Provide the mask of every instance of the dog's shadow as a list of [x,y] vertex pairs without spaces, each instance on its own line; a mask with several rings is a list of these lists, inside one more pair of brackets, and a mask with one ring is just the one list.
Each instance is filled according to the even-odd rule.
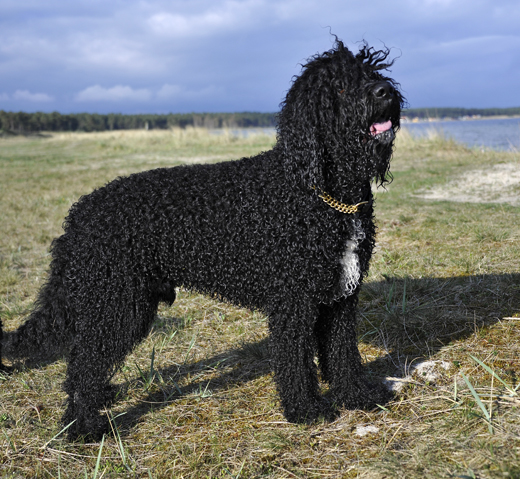
[[[151,373],[155,378],[158,387],[154,387],[134,406],[125,410],[123,414],[118,417],[117,423],[122,435],[138,423],[141,417],[153,410],[154,412],[169,406],[186,396],[193,395],[201,400],[224,389],[249,382],[272,372],[269,356],[268,337],[254,342],[243,343],[238,347],[192,363],[178,364],[155,370]],[[123,392],[129,385],[129,381],[119,386]],[[188,383],[182,386],[178,383],[185,383],[188,377]],[[142,383],[143,377],[135,379]],[[207,379],[210,373],[212,378]]]
[[[491,326],[505,317],[517,314],[520,310],[520,274],[505,274],[452,277],[431,277],[419,279],[388,277],[380,281],[365,282],[360,293],[358,333],[361,351],[367,346],[376,348],[382,353],[377,359],[365,362],[368,375],[375,379],[406,374],[405,366],[419,359],[432,357],[448,344],[469,337],[480,330]],[[146,374],[153,376],[153,382],[137,405],[125,410],[116,398],[117,409],[125,411],[116,420],[121,434],[125,435],[147,413],[165,408],[190,395],[197,395],[203,400],[210,391],[214,394],[220,391],[249,382],[272,372],[269,357],[268,338],[247,343],[196,362],[177,364],[151,371],[142,371],[141,377],[128,378],[119,388],[123,393],[133,383],[146,382]],[[58,359],[59,355],[33,361],[26,361],[23,368],[42,367]],[[181,319],[171,318],[172,329],[184,327]]]
[[[368,282],[364,285],[360,296],[359,315],[359,331],[360,342],[376,347],[385,352],[379,358],[366,364],[369,375],[380,379],[386,376],[399,376],[405,373],[403,366],[421,358],[431,357],[451,342],[469,337],[481,328],[490,327],[502,318],[518,312],[520,308],[520,274],[504,274],[454,277],[448,278],[386,278],[382,281]],[[139,404],[127,410],[117,421],[122,433],[135,426],[143,415],[171,405],[181,398],[197,393],[202,399],[208,388],[214,393],[226,388],[248,382],[272,372],[268,350],[268,339],[264,338],[258,341],[250,342],[197,362],[163,368],[156,371],[158,378],[176,378],[171,382],[165,381],[159,391],[148,392]],[[176,384],[193,375],[196,379],[181,388]],[[213,379],[209,381],[204,373],[211,370]]]

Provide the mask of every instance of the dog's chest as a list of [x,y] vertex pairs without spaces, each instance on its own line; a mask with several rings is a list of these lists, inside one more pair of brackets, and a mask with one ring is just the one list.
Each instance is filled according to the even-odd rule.
[[343,269],[342,279],[341,280],[344,294],[348,296],[353,294],[359,284],[361,277],[361,270],[359,257],[357,251],[359,244],[365,239],[366,235],[361,222],[359,219],[352,219],[353,233],[350,239],[346,241],[345,249],[340,259],[340,263]]

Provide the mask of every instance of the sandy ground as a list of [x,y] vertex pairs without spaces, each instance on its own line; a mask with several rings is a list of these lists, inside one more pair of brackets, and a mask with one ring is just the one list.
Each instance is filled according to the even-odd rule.
[[427,199],[477,203],[481,202],[490,203],[505,203],[520,207],[520,162],[493,165],[493,168],[483,169],[477,169],[467,172],[463,175],[450,181],[446,184],[420,192],[416,196]]

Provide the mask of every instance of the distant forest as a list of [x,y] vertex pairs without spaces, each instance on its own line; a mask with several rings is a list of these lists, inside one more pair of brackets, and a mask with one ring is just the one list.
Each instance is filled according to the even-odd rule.
[[0,130],[6,133],[26,133],[46,131],[83,131],[87,132],[135,129],[166,129],[174,127],[185,128],[189,126],[210,128],[226,128],[271,127],[276,124],[276,113],[269,113],[244,112],[240,113],[201,113],[179,114],[138,114],[134,115],[120,114],[92,114],[88,113],[68,114],[61,114],[57,112],[48,113],[38,112],[34,113],[16,112],[7,112],[0,109]]
[[514,108],[493,108],[481,109],[473,108],[469,109],[463,108],[420,108],[408,109],[403,112],[403,115],[411,119],[418,118],[418,119],[439,118],[451,118],[455,119],[459,118],[481,116],[481,117],[500,116],[520,116],[520,107]]
[[[120,114],[95,114],[85,113],[69,114],[34,112],[36,113],[14,112],[7,112],[0,109],[0,133],[7,134],[21,134],[45,131],[83,131],[88,132],[133,129],[166,129],[174,127],[186,128],[187,126],[213,128],[223,128],[276,127],[276,113],[261,113],[253,112],[231,113],[200,113],[178,114],[138,114],[134,115]],[[410,119],[447,118],[457,118],[477,116],[487,117],[492,116],[520,116],[520,108],[510,108],[467,109],[461,108],[419,108],[404,110],[403,115]]]

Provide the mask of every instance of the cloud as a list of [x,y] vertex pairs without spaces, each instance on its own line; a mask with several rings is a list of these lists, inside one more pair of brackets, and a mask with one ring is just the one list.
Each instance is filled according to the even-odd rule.
[[[356,52],[362,38],[378,49],[384,44],[393,48],[392,57],[399,57],[391,73],[402,85],[412,106],[450,106],[517,105],[518,97],[513,95],[520,72],[519,34],[520,2],[514,0],[396,0],[389,9],[387,0],[356,3],[342,0],[201,0],[128,0],[124,2],[97,2],[54,0],[46,2],[4,0],[0,5],[0,74],[2,85],[1,101],[13,109],[40,109],[110,111],[117,107],[118,111],[184,111],[275,110],[293,75],[299,74],[303,62],[313,54],[329,49],[333,41],[330,30]],[[17,100],[12,94],[18,89]]]
[[179,85],[164,84],[156,95],[157,99],[162,100],[182,99],[191,98],[205,98],[219,95],[223,93],[222,89],[217,88],[212,85],[196,90],[183,87]]
[[263,0],[254,0],[238,1],[226,0],[216,7],[214,3],[208,3],[208,9],[196,14],[188,14],[176,12],[161,11],[150,16],[147,21],[152,32],[161,36],[174,37],[192,37],[209,36],[220,33],[229,33],[238,30],[250,29],[254,25],[257,29],[261,24],[258,19],[278,16],[276,7]]
[[149,89],[134,89],[129,86],[117,85],[111,88],[104,88],[99,85],[94,85],[83,90],[76,95],[76,101],[81,102],[104,101],[116,102],[121,101],[133,101],[142,102],[150,100],[152,95]]
[[448,7],[452,7],[455,2],[455,0],[422,0],[419,2],[415,2],[420,6],[426,5],[428,6],[432,6],[437,7],[435,6]]
[[178,97],[182,94],[183,88],[178,85],[176,85],[164,84],[158,92],[157,94],[157,98],[161,100],[165,100],[174,98]]
[[47,94],[43,93],[32,93],[27,90],[16,90],[13,95],[13,99],[16,100],[35,102],[50,102],[55,101],[53,97]]
[[112,32],[105,32],[101,38],[95,38],[87,34],[77,35],[76,39],[72,41],[66,53],[68,57],[67,62],[80,70],[94,70],[119,71],[124,75],[129,74],[134,75],[144,71],[148,72],[160,66],[161,53],[156,52],[152,53],[148,51],[149,47],[144,39],[140,41],[134,40],[129,32],[121,32],[119,37]]

